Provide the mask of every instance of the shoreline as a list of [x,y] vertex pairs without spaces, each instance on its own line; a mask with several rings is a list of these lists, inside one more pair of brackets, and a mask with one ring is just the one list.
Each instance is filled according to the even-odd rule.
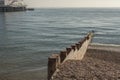
[[108,47],[106,46],[116,47],[120,47],[120,45],[114,44],[110,44],[98,43],[91,43],[90,45],[96,46],[94,45],[98,46],[96,45],[101,46],[105,46]]

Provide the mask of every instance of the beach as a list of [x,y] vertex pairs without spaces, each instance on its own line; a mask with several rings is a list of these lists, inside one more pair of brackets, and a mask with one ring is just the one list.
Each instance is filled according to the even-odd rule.
[[64,63],[60,66],[59,65],[59,70],[56,75],[57,76],[54,76],[53,80],[120,80],[120,49],[119,51],[120,47],[120,46],[110,45],[106,45],[96,44],[98,45],[92,44],[93,45],[89,45],[88,49],[84,57],[81,61],[79,60],[69,60]]

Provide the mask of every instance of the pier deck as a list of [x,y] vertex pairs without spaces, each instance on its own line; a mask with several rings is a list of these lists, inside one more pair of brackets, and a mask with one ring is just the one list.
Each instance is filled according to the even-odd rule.
[[81,60],[68,60],[64,63],[58,68],[59,70],[56,75],[57,76],[54,76],[52,80],[120,80],[120,46],[103,45],[96,45],[93,44],[89,45],[89,46],[84,58],[80,61]]

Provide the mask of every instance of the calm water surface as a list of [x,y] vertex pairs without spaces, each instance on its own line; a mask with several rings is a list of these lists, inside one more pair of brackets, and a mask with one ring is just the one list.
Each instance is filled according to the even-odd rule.
[[0,80],[46,80],[47,70],[47,59],[50,54],[59,52],[59,51],[64,49],[72,44],[77,42],[88,32],[92,30],[95,30],[95,36],[93,42],[99,43],[112,44],[116,44],[120,45],[120,9],[86,9],[82,8],[84,9],[37,9],[34,11],[20,12],[0,13]]

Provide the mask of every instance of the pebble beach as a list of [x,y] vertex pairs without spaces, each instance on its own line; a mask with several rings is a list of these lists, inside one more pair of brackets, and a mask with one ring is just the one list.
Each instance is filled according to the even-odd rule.
[[59,67],[59,71],[57,72],[56,76],[53,77],[53,80],[120,80],[120,49],[119,51],[120,47],[120,46],[114,45],[115,46],[111,45],[102,45],[98,44],[100,45],[90,44],[92,45],[89,45],[88,49],[84,57],[81,61],[79,60],[69,60],[64,63]]

